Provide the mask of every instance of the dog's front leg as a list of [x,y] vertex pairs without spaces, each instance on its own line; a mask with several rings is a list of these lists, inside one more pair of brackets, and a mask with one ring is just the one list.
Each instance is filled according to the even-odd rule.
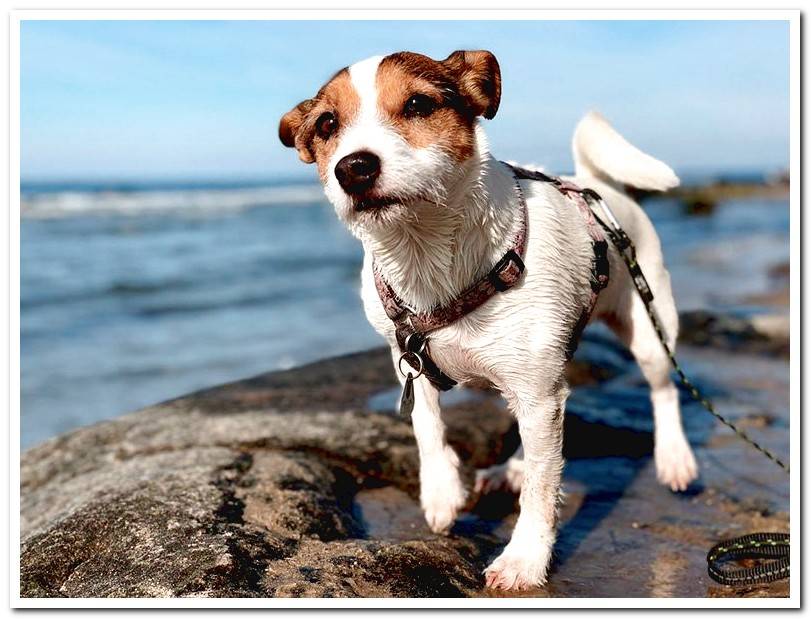
[[519,424],[519,430],[524,452],[524,464],[520,498],[520,514],[510,541],[501,554],[485,571],[487,586],[509,590],[520,590],[544,584],[555,540],[562,469],[562,439],[564,406],[569,389],[562,383],[555,392],[542,396],[535,396],[519,393],[508,397]]
[[[418,448],[420,461],[420,501],[429,527],[436,533],[445,533],[449,531],[466,499],[466,492],[458,473],[459,461],[458,456],[446,442],[445,428],[440,415],[439,392],[424,375],[414,380],[414,406],[412,414],[412,424]],[[399,351],[393,350],[395,366],[400,355]],[[405,380],[400,375],[401,383]]]

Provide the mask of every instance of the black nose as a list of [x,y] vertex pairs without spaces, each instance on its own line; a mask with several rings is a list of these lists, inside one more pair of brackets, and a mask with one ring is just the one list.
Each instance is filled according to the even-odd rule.
[[349,194],[362,194],[372,188],[380,174],[380,158],[374,154],[366,151],[358,151],[342,158],[335,166],[335,175],[342,188]]

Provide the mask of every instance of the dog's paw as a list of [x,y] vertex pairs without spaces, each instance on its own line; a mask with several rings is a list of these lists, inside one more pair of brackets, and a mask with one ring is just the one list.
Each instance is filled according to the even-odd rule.
[[423,464],[421,472],[421,487],[420,498],[426,521],[433,532],[443,534],[447,533],[452,526],[459,512],[466,503],[467,493],[458,474],[458,460],[455,455],[451,458],[444,459],[439,462]]
[[521,549],[511,543],[505,549],[499,557],[489,566],[484,571],[487,587],[508,591],[519,591],[542,586],[546,583],[547,571],[551,553],[551,545],[528,544]]
[[698,467],[691,449],[685,437],[681,436],[664,439],[657,437],[654,453],[657,477],[659,482],[667,486],[674,492],[685,491],[691,482],[698,477]]
[[495,465],[485,469],[480,469],[476,471],[474,490],[477,494],[485,494],[502,490],[507,490],[518,495],[520,491],[523,480],[523,467],[522,467],[508,461],[502,464]]

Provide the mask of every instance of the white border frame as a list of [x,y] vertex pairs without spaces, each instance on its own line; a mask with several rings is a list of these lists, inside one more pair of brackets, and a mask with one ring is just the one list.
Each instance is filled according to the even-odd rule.
[[[9,24],[9,272],[9,349],[10,497],[10,600],[12,608],[290,608],[484,608],[497,609],[516,608],[738,608],[742,609],[799,608],[801,599],[800,582],[800,437],[801,378],[800,355],[800,205],[801,191],[800,146],[800,10],[607,10],[603,9],[545,10],[523,9],[510,10],[456,9],[373,10],[363,9],[246,10],[190,9],[131,10],[127,9],[39,10],[24,9],[10,12]],[[791,549],[793,570],[790,577],[790,598],[484,598],[462,599],[434,598],[425,599],[361,598],[337,599],[308,598],[296,599],[184,598],[94,598],[80,599],[23,598],[19,597],[20,523],[20,352],[19,323],[20,201],[19,66],[20,21],[44,19],[69,20],[375,20],[608,20],[781,20],[790,23],[790,211],[791,216],[790,239],[791,262],[790,279],[790,330],[794,336],[790,342],[790,461],[793,472],[790,483],[790,530],[795,543]]]

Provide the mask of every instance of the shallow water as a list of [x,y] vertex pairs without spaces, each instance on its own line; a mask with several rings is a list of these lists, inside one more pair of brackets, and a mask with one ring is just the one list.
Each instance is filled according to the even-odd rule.
[[[21,345],[22,447],[28,447],[56,434],[200,388],[273,369],[289,367],[331,355],[368,348],[381,342],[365,320],[357,293],[361,248],[342,228],[316,186],[245,186],[93,187],[24,189],[21,228]],[[669,200],[650,200],[645,207],[660,233],[679,308],[740,309],[743,298],[769,289],[768,268],[788,260],[788,202],[784,199],[723,202],[709,217],[686,217],[677,203]]]

